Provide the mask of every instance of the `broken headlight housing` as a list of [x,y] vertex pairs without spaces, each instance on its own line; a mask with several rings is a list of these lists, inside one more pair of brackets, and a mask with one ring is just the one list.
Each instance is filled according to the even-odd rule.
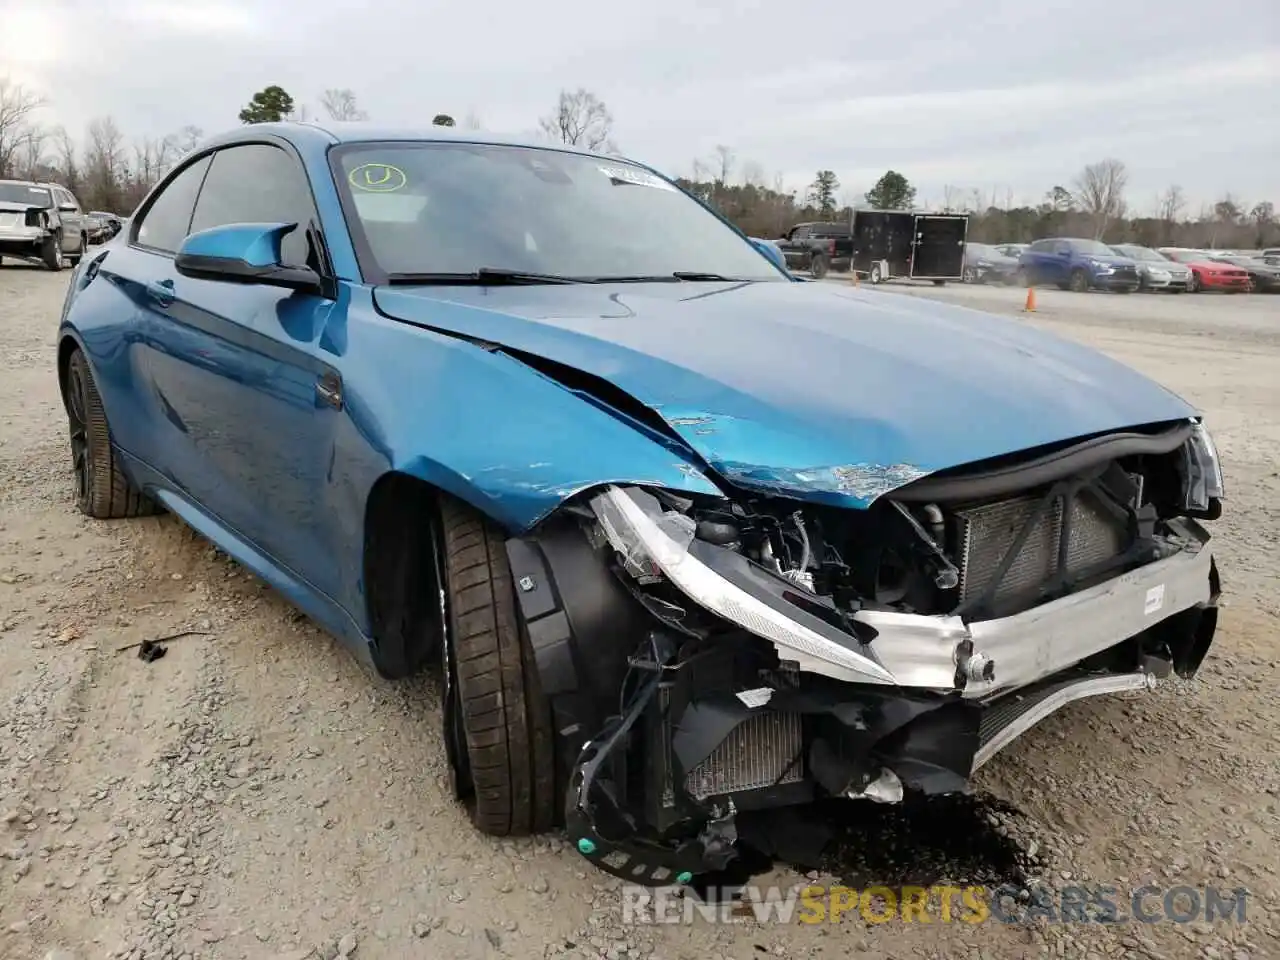
[[1224,482],[1220,459],[1215,444],[1202,422],[1196,422],[1191,435],[1182,448],[1183,506],[1189,511],[1203,513],[1211,510],[1213,502],[1224,499]]
[[[794,619],[720,575],[691,552],[696,526],[692,518],[676,510],[664,510],[661,501],[642,489],[611,486],[591,500],[591,506],[607,539],[618,555],[626,572],[642,583],[665,579],[704,609],[774,644],[781,659],[796,662],[802,670],[817,660],[827,665],[821,672],[857,683],[895,684],[894,676],[877,662]],[[708,549],[726,549],[703,544]]]

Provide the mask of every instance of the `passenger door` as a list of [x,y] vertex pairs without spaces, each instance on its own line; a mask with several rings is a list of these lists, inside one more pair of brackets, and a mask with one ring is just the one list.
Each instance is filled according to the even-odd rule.
[[54,190],[55,203],[58,208],[62,250],[69,254],[84,254],[84,247],[81,238],[85,233],[87,228],[78,202],[68,190],[56,186]]
[[806,226],[798,226],[793,229],[784,240],[780,241],[779,245],[783,252],[788,268],[807,267],[810,238],[810,228]]
[[[336,563],[330,548],[332,514],[325,509],[327,481],[342,398],[337,356],[321,343],[321,335],[337,306],[334,300],[276,287],[179,276],[171,258],[156,259],[147,306],[152,386],[187,454],[174,467],[176,480],[186,494],[256,548],[332,597],[336,594]],[[311,267],[323,276],[330,272],[309,183],[296,156],[279,145],[260,143],[228,146],[214,153],[194,207],[189,232],[235,223],[296,222],[299,226],[284,238],[284,265]]]

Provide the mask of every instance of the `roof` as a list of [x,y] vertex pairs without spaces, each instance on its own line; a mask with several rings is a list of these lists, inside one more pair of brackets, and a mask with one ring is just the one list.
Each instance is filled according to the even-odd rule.
[[287,121],[244,125],[219,133],[200,144],[201,148],[238,142],[263,136],[278,136],[297,145],[326,146],[350,143],[373,142],[462,142],[550,149],[615,160],[620,158],[557,143],[540,142],[524,137],[439,126],[414,127],[390,126],[368,121],[332,121],[302,122]]

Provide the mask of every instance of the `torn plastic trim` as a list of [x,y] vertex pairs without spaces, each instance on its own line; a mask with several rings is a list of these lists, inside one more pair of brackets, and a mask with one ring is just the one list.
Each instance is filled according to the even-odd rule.
[[1176,451],[1191,438],[1198,424],[1194,421],[1180,423],[1157,434],[1150,434],[1131,431],[1111,433],[1091,438],[1027,461],[959,473],[954,471],[926,476],[897,488],[894,492],[894,500],[913,503],[996,498],[1047,484],[1125,456],[1167,454]]
[[861,610],[852,618],[876,629],[875,652],[901,686],[948,689],[962,679],[964,698],[985,698],[1034,683],[1128,639],[1180,612],[1213,603],[1212,552],[1208,547],[1209,535],[1196,521],[1184,518],[1168,523],[1183,545],[1180,551],[1089,588],[1008,617],[966,623],[961,616],[931,616],[885,611]]
[[1157,685],[1157,678],[1153,673],[1141,672],[1121,674],[1085,679],[1055,691],[1002,728],[979,748],[974,756],[972,770],[975,772],[999,752],[1051,714],[1077,700],[1093,696],[1135,691],[1152,691]]
[[662,510],[658,499],[642,489],[611,486],[591,500],[591,506],[609,542],[620,557],[625,569],[637,579],[662,575],[695,602],[724,619],[773,643],[781,659],[796,662],[800,669],[855,683],[894,684],[898,681],[886,667],[813,628],[800,623],[718,574],[689,551],[695,533],[695,522],[684,514]]

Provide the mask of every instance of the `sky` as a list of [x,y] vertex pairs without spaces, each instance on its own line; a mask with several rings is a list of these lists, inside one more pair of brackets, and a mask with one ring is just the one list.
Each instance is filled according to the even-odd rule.
[[621,152],[674,176],[691,174],[694,161],[728,145],[740,174],[751,168],[802,192],[819,168],[836,171],[845,203],[858,198],[889,167],[906,174],[925,203],[940,205],[946,193],[1035,203],[1056,183],[1069,187],[1085,164],[1113,156],[1127,164],[1131,210],[1154,211],[1157,195],[1173,182],[1181,185],[1193,209],[1230,195],[1239,203],[1280,202],[1280,0],[1073,0],[1069,2],[916,0],[913,4],[759,0],[650,0],[624,8],[599,0],[451,0],[0,0],[0,73],[48,97],[41,121],[80,133],[92,118],[110,114],[128,137],[159,136],[193,123],[209,133],[238,124],[237,113],[257,89],[279,83],[315,116],[325,88],[350,88],[376,121],[425,126],[437,112],[478,116],[485,129],[528,135],[554,106],[559,89],[586,87],[608,104]]

